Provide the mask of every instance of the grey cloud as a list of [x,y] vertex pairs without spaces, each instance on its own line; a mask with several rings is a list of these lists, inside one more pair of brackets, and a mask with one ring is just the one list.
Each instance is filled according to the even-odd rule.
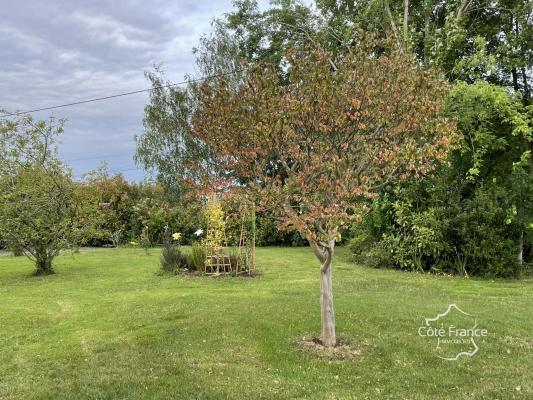
[[[142,73],[157,63],[164,63],[169,79],[176,81],[194,71],[192,49],[202,34],[209,32],[212,19],[231,9],[231,0],[215,1],[172,1],[168,0],[140,1],[128,0],[108,1],[55,0],[47,1],[0,2],[4,11],[0,31],[0,106],[10,110],[25,110],[149,87]],[[95,158],[71,162],[76,175],[94,168],[109,154],[127,153],[131,156],[116,156],[108,159],[111,170],[128,170],[134,167],[132,159],[135,146],[133,137],[142,131],[142,112],[148,98],[146,94],[132,96],[53,111],[55,117],[69,119],[59,148],[63,159]],[[127,171],[123,174],[129,179],[141,179],[142,171]],[[35,118],[47,118],[51,113],[35,113]]]

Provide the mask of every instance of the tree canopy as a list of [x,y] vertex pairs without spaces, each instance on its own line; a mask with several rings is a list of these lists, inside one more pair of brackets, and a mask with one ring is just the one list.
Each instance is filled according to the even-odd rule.
[[2,120],[0,127],[0,191],[0,237],[6,238],[9,246],[21,250],[36,263],[36,274],[48,274],[53,272],[52,263],[53,259],[59,252],[72,244],[75,237],[77,228],[74,184],[71,179],[70,173],[57,158],[55,143],[56,138],[62,131],[63,121],[35,122],[29,115],[15,120]]

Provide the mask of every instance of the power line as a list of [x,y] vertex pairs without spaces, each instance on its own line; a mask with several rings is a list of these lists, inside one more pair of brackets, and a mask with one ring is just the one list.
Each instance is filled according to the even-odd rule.
[[121,97],[136,94],[153,91],[154,90],[173,87],[189,83],[200,82],[208,79],[217,78],[234,74],[238,72],[242,72],[244,70],[234,70],[230,72],[212,75],[195,79],[186,80],[179,82],[166,85],[163,85],[141,90],[126,92],[95,98],[57,105],[24,111],[21,111],[13,113],[4,112],[4,114],[0,115],[0,118],[4,119],[10,117],[34,113],[34,112],[45,111],[89,103]]

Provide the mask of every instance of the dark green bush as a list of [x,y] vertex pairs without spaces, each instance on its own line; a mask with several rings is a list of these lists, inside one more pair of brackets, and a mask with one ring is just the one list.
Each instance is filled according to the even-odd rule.
[[287,232],[278,230],[276,220],[270,216],[263,213],[258,215],[256,225],[257,229],[256,234],[256,246],[304,246],[308,245],[307,241],[297,232]]
[[173,272],[180,268],[187,268],[188,264],[186,254],[185,256],[175,244],[170,246],[163,246],[160,262],[162,270],[168,272]]
[[[460,193],[451,185],[443,192],[436,191],[429,193],[420,187],[426,187],[430,183],[424,182],[423,184],[415,183],[410,187],[397,189],[393,194],[389,193],[371,207],[370,211],[356,228],[352,229],[352,238],[348,245],[357,261],[373,267],[393,267],[407,270],[458,274],[462,275],[494,277],[515,277],[521,274],[520,268],[517,264],[519,225],[513,212],[513,200],[506,188],[495,184],[482,186],[470,193],[468,198],[459,199]],[[529,255],[528,250],[531,245],[526,237],[524,256],[527,262]],[[418,200],[412,201],[413,189],[417,193],[413,196]]]
[[182,253],[179,244],[174,242],[171,234],[171,230],[167,227],[166,227],[163,234],[164,242],[160,260],[161,270],[168,272],[174,272],[179,269],[188,267],[188,260],[186,255]]
[[494,186],[486,189],[482,188],[477,190],[474,197],[464,202],[464,207],[461,213],[454,217],[452,233],[456,233],[460,246],[457,252],[465,260],[467,272],[472,275],[480,275],[492,277],[516,277],[520,275],[519,265],[517,263],[519,227],[512,217],[512,203],[505,189]]

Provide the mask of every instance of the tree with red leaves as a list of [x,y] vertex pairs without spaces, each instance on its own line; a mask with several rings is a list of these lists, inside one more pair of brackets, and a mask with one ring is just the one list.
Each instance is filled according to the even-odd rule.
[[251,66],[239,87],[225,79],[206,83],[198,89],[198,107],[192,122],[193,135],[211,147],[217,155],[227,186],[246,187],[261,199],[260,205],[281,217],[279,228],[298,231],[307,238],[320,264],[322,342],[325,347],[336,346],[332,283],[332,263],[335,243],[340,239],[340,230],[349,222],[358,220],[380,187],[390,181],[425,174],[435,169],[458,140],[453,124],[442,115],[444,99],[448,86],[436,71],[418,67],[411,55],[387,46],[385,41],[365,40],[342,56],[335,56],[324,49],[315,49],[306,54],[288,52],[286,76],[282,79],[270,68],[260,65]]

